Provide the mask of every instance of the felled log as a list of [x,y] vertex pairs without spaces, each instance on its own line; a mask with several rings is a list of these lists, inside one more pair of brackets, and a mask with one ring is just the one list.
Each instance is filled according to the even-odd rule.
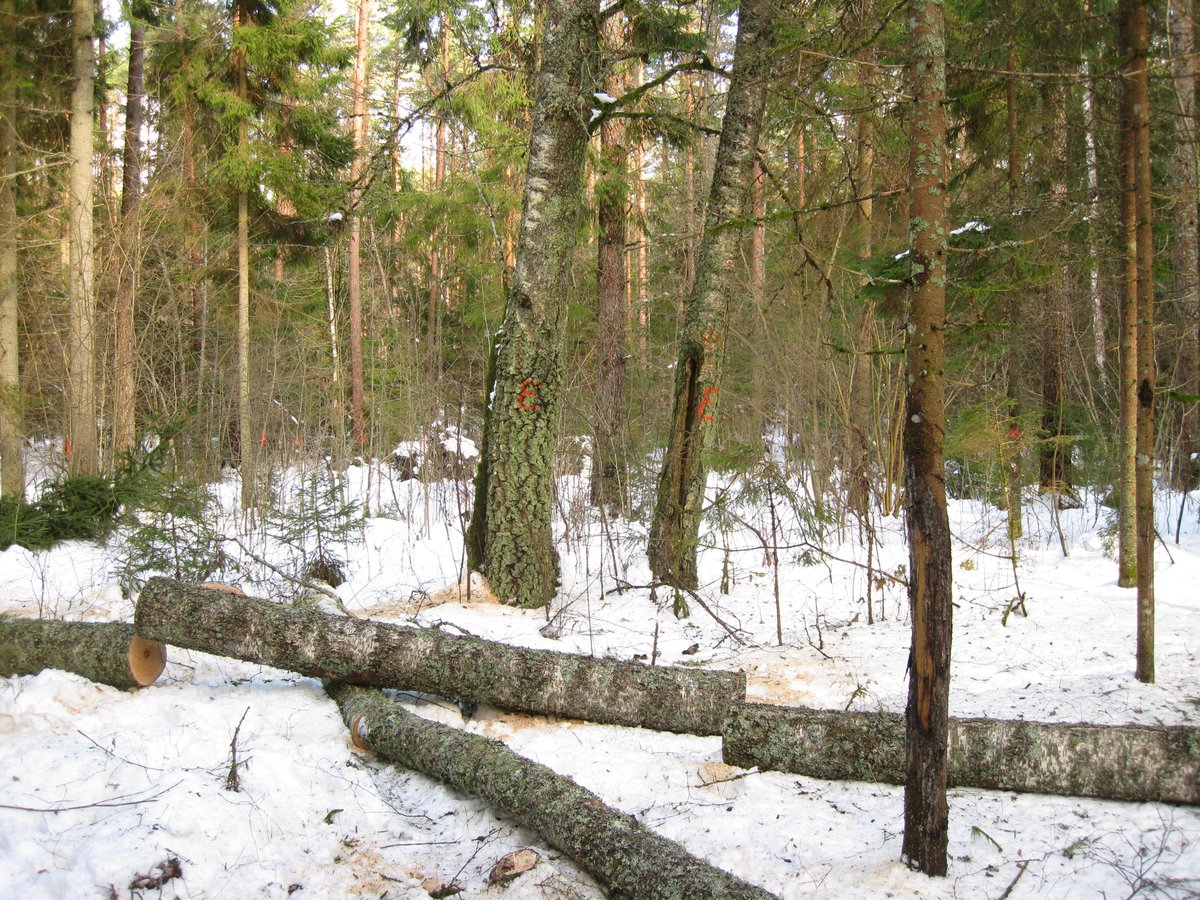
[[134,688],[153,684],[165,667],[166,657],[164,644],[137,636],[132,625],[121,623],[95,623],[24,619],[0,615],[0,676],[35,674],[45,669],[57,669],[71,672],[96,682],[120,688]]
[[[1193,727],[1111,726],[982,719],[951,719],[949,726],[949,784],[953,786],[1091,797],[1102,799],[1200,803],[1200,729]],[[741,703],[732,706],[723,735],[723,757],[727,764],[795,773],[828,780],[851,780],[903,784],[905,777],[905,721],[901,714],[820,710]]]
[[681,846],[645,828],[632,817],[614,809],[570,779],[518,755],[502,743],[423,719],[398,707],[378,691],[335,682],[326,688],[339,706],[356,744],[386,759],[422,773],[488,802],[493,808],[533,830],[595,877],[615,897],[650,898],[768,898],[772,895],[691,855]]
[[308,675],[364,685],[417,691],[516,710],[680,733],[720,734],[727,708],[746,694],[743,674],[665,667],[649,667],[636,663],[509,646],[472,637],[448,634],[436,629],[407,627],[336,615],[204,589],[157,577],[147,582],[138,599],[134,622],[140,635],[177,646],[242,659]]

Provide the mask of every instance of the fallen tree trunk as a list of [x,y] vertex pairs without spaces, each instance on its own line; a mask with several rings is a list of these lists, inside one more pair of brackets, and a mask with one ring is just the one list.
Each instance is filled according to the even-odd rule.
[[[1103,799],[1187,803],[1200,803],[1200,729],[1192,727],[1112,726],[976,719],[951,719],[949,725],[949,784],[953,786],[1092,797]],[[902,714],[833,711],[743,703],[733,705],[723,735],[723,757],[727,764],[795,773],[830,780],[851,780],[904,784],[905,724]]]
[[179,646],[264,664],[308,675],[373,686],[424,692],[517,710],[681,733],[720,734],[728,706],[745,696],[743,674],[662,667],[510,646],[473,637],[446,634],[436,629],[407,627],[340,616],[258,600],[155,578],[149,581],[138,598],[135,621],[139,635]]
[[698,859],[677,844],[645,828],[632,817],[614,809],[570,779],[518,755],[501,743],[424,719],[398,707],[378,691],[335,682],[326,688],[339,706],[356,744],[381,756],[487,801],[492,807],[541,835],[548,843],[570,856],[616,897],[663,898],[767,898],[772,895]]
[[71,672],[96,682],[120,688],[135,688],[153,684],[165,667],[166,657],[164,644],[137,636],[132,625],[120,623],[95,623],[24,619],[0,615],[0,676],[35,674],[45,669],[57,669]]

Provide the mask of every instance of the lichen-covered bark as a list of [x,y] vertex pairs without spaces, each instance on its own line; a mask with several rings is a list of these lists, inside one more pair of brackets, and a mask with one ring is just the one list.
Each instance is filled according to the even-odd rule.
[[161,643],[136,639],[133,625],[118,623],[95,623],[21,619],[0,615],[0,676],[35,674],[45,669],[56,669],[71,672],[96,682],[124,689],[141,687],[153,683],[165,667],[165,649]]
[[327,687],[358,743],[376,754],[437,779],[458,790],[484,799],[495,809],[541,835],[546,841],[569,856],[601,883],[612,897],[648,898],[770,898],[770,894],[695,857],[675,843],[645,828],[632,816],[607,806],[599,797],[551,769],[521,757],[501,743],[426,720],[397,707],[378,692],[340,683]]
[[930,875],[945,875],[947,867],[946,745],[952,629],[952,570],[944,469],[944,354],[946,265],[945,186],[946,153],[944,12],[941,0],[912,0],[910,7],[910,89],[913,96],[910,141],[910,254],[912,278],[910,319],[907,329],[906,364],[907,388],[904,439],[906,505],[909,552],[909,593],[912,623],[907,719],[904,857],[911,866]]
[[780,0],[744,0],[740,6],[732,72],[707,209],[704,234],[697,256],[695,283],[687,298],[679,348],[671,429],[659,477],[656,505],[649,538],[648,553],[651,569],[658,580],[690,589],[697,588],[696,554],[707,472],[704,453],[718,416],[719,382],[726,337],[726,319],[737,276],[734,263],[743,235],[733,223],[742,213],[750,187],[769,78],[776,24],[781,14]]
[[[1194,727],[1110,726],[979,719],[950,719],[948,725],[947,778],[950,786],[1093,797],[1102,799],[1186,803],[1200,803],[1200,730]],[[905,780],[904,752],[905,720],[900,714],[814,710],[746,703],[733,706],[723,734],[723,760],[732,765],[788,772],[817,778],[902,784]]]
[[242,659],[313,676],[472,700],[504,708],[614,724],[700,734],[719,734],[730,704],[745,698],[745,679],[741,674],[661,667],[509,646],[472,637],[328,614],[152,578],[138,598],[135,620],[139,635],[181,647]]
[[551,531],[553,488],[551,465],[555,440],[562,348],[570,273],[583,188],[583,169],[595,80],[598,0],[553,0],[548,5],[530,141],[517,259],[496,356],[495,378],[487,413],[487,463],[483,491],[487,509],[482,535],[475,535],[491,588],[504,602],[534,608],[546,605],[558,590],[558,564]]

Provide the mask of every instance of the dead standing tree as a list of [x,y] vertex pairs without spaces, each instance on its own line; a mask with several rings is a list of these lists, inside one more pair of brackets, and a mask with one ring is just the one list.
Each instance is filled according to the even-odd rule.
[[904,858],[912,867],[931,875],[947,874],[948,807],[946,798],[949,685],[952,629],[952,574],[944,463],[945,403],[944,395],[946,250],[946,151],[944,10],[941,0],[911,0],[909,21],[911,30],[909,76],[912,105],[909,170],[910,184],[910,318],[907,328],[906,365],[907,392],[904,428],[904,449],[912,627],[905,749],[906,766]]

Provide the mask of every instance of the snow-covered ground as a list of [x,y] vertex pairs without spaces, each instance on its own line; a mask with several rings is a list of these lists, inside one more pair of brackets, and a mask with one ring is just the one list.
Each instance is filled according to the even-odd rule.
[[[428,897],[428,889],[456,881],[466,897],[599,897],[599,886],[536,836],[498,817],[480,802],[354,750],[336,709],[316,681],[245,663],[172,648],[164,677],[147,689],[126,693],[57,671],[0,680],[0,898]],[[643,525],[602,521],[588,512],[583,479],[564,478],[557,505],[564,585],[549,614],[497,606],[476,583],[468,598],[461,586],[467,484],[401,480],[385,466],[350,468],[343,495],[369,504],[333,549],[346,563],[348,579],[336,592],[351,613],[402,622],[444,623],[494,640],[627,659],[657,651],[659,664],[695,663],[747,672],[751,699],[832,708],[903,710],[909,628],[902,580],[907,559],[900,520],[876,520],[868,625],[866,551],[857,528],[818,527],[781,484],[767,492],[715,476],[710,487],[723,513],[707,534],[700,593],[716,617],[691,602],[691,618],[676,619],[668,592],[649,593]],[[950,793],[950,877],[930,880],[901,865],[902,788],[734,770],[722,763],[719,738],[683,736],[480,710],[466,723],[453,703],[400,695],[399,701],[428,716],[489,736],[575,780],[694,853],[782,897],[1107,897],[1200,895],[1200,808],[965,790]],[[1157,559],[1157,684],[1134,680],[1135,592],[1118,588],[1105,534],[1108,513],[1094,502],[1054,518],[1045,502],[1030,495],[1015,571],[1001,512],[977,502],[952,503],[956,596],[952,714],[1069,722],[1200,724],[1200,495],[1186,500],[1179,543],[1174,540],[1180,496],[1162,494]],[[36,555],[16,546],[0,555],[0,613],[101,621],[132,619],[133,604],[117,583],[124,543],[119,534],[102,546],[75,542]],[[263,596],[295,597],[294,576],[312,547],[290,547],[236,514],[237,484],[216,485],[211,533],[228,539],[229,568],[218,576]],[[539,852],[539,865],[507,885],[488,885],[488,872],[505,854],[527,846]],[[296,500],[317,482],[312,472],[295,472],[280,491]],[[226,789],[235,746],[241,790]],[[1004,613],[1022,591],[1028,616]],[[777,570],[763,545],[779,544]]]

